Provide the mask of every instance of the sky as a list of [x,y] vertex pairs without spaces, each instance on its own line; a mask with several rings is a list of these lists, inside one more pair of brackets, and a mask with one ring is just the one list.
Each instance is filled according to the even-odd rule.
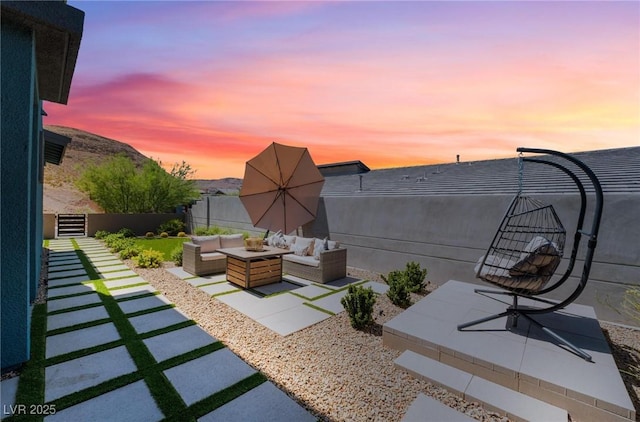
[[516,156],[519,145],[571,152],[640,146],[640,2],[636,1],[398,1],[68,1],[69,5],[85,11],[84,31],[67,106],[45,102],[45,124],[70,126],[127,143],[167,166],[184,161],[196,170],[195,179],[243,178],[245,163],[273,142],[308,148],[316,165],[359,160],[372,169],[455,162],[457,154],[462,162]]

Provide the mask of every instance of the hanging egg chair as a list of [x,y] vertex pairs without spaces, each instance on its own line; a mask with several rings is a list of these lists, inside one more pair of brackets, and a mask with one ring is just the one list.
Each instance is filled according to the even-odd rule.
[[[596,245],[603,204],[603,195],[599,181],[591,169],[574,157],[557,151],[541,149],[519,148],[519,190],[508,208],[486,253],[479,259],[475,269],[476,277],[503,290],[474,289],[476,293],[487,295],[507,295],[512,297],[512,304],[503,312],[459,325],[459,331],[502,317],[511,317],[512,326],[517,326],[518,317],[524,317],[577,355],[588,361],[592,361],[591,356],[534,319],[532,315],[552,312],[566,307],[580,295],[586,286]],[[581,202],[571,251],[564,274],[552,282],[555,273],[563,258],[567,233],[553,206],[524,194],[523,183],[523,166],[525,162],[549,165],[563,172],[571,178],[579,192]],[[553,301],[539,296],[558,288],[568,280],[573,270],[583,234],[588,239],[583,271],[578,284],[563,300]],[[583,183],[575,173],[551,158],[558,157],[575,165],[588,177],[593,186],[595,197],[591,230],[587,232],[583,227],[587,206],[587,197]],[[518,298],[525,298],[537,301],[540,307],[519,305]],[[523,157],[523,153],[548,154],[543,158]]]

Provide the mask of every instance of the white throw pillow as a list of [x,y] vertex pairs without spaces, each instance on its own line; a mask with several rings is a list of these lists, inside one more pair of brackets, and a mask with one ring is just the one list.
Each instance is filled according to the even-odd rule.
[[307,250],[306,256],[307,255],[313,255],[313,252],[314,238],[313,238],[296,237],[295,242],[295,246],[301,245],[302,248],[306,248]]
[[290,250],[292,250],[294,254],[299,256],[303,256],[307,255],[308,250],[308,246],[304,246],[303,244],[294,243],[294,244],[290,246]]
[[320,256],[321,252],[325,250],[325,242],[326,238],[323,240],[317,238],[315,239],[314,240],[314,248],[313,255],[316,260],[320,260]]

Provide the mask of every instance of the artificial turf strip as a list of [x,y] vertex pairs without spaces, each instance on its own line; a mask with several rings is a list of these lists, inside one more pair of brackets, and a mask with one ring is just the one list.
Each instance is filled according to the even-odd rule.
[[92,327],[110,322],[110,317],[101,319],[90,321],[85,322],[70,326],[58,328],[47,332],[46,335],[47,337],[66,333],[78,330]]
[[[45,353],[46,313],[46,304],[38,304],[33,307],[31,322],[31,353],[30,360],[24,364],[18,383],[15,402],[17,404],[24,404],[27,409],[44,403],[44,382],[45,378],[44,369]],[[30,415],[15,415],[5,419],[8,421],[42,421],[44,416]]]
[[305,302],[302,304],[318,311],[325,313],[332,316],[336,314],[328,310],[324,309],[312,304],[312,303]]
[[158,306],[153,308],[145,309],[140,310],[126,314],[127,318],[130,318],[148,314],[175,308],[175,304],[166,304],[164,305]]
[[47,358],[45,362],[45,366],[50,366],[65,362],[71,360],[97,353],[105,351],[116,347],[123,346],[124,342],[121,340],[116,340],[111,342],[75,351]]
[[61,314],[83,310],[101,306],[103,306],[102,303],[98,302],[96,303],[88,303],[90,304],[76,306],[63,309],[56,310],[48,312],[48,316],[51,316]]

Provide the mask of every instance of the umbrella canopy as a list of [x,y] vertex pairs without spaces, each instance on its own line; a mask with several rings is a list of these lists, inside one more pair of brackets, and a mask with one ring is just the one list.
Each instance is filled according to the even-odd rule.
[[249,215],[254,226],[273,231],[282,230],[286,235],[316,217],[320,193],[324,183],[324,178],[311,158],[307,148],[295,147],[279,144],[274,142],[262,152],[247,162],[242,187],[240,191],[240,198]]

